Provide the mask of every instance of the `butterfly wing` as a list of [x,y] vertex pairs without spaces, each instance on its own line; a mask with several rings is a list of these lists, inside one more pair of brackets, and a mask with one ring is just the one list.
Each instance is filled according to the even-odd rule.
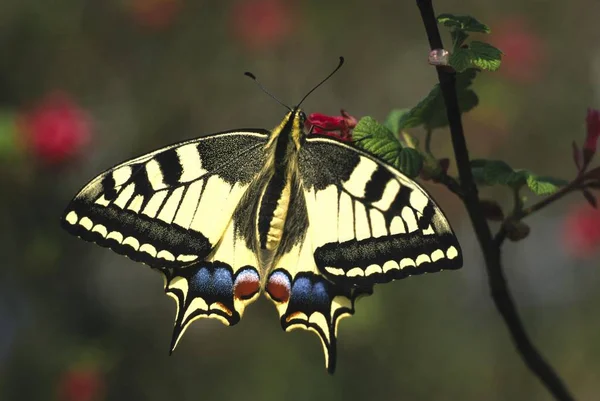
[[268,131],[262,130],[221,133],[169,146],[118,165],[104,172],[87,184],[75,197],[68,206],[61,220],[63,226],[68,232],[156,268],[169,268],[189,265],[205,259],[223,236],[242,197],[265,163],[264,147],[268,137]]
[[286,332],[299,328],[314,332],[319,336],[324,350],[326,368],[330,373],[334,373],[336,362],[336,342],[338,324],[341,319],[354,314],[354,303],[359,296],[371,293],[369,288],[351,288],[336,284],[326,279],[319,271],[316,264],[312,247],[311,235],[313,231],[309,229],[305,198],[300,186],[294,183],[283,237],[265,286],[265,293],[275,304],[279,314],[282,327]]
[[412,275],[449,269],[459,269],[462,265],[462,256],[459,244],[446,218],[431,197],[417,184],[395,169],[372,156],[348,145],[328,138],[309,137],[301,149],[299,157],[299,169],[305,196],[315,261],[319,271],[336,283],[346,286],[367,286],[403,278]]

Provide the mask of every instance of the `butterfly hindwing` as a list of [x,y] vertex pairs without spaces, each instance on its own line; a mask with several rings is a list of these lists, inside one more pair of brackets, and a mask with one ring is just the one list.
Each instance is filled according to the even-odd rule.
[[354,304],[357,297],[371,291],[347,287],[331,282],[319,272],[314,258],[307,215],[305,199],[300,187],[294,181],[285,232],[265,285],[265,294],[274,302],[279,313],[282,327],[286,332],[299,328],[314,332],[319,336],[324,350],[326,368],[331,374],[335,370],[336,360],[337,330],[340,319],[354,314]]
[[85,186],[69,204],[62,218],[63,227],[75,235],[157,268],[185,266],[204,259],[213,249],[222,236],[240,200],[265,163],[264,147],[269,131],[253,130],[221,133],[169,146],[123,163],[101,174]]
[[445,269],[456,269],[462,267],[462,256],[458,242],[447,220],[430,196],[417,184],[398,171],[369,154],[332,139],[320,137],[308,137],[300,151],[299,168],[305,194],[310,230],[313,235],[314,258],[319,271],[335,282],[347,285],[372,285],[427,272],[435,272]]
[[[173,351],[186,330],[193,321],[202,318],[212,318],[217,319],[226,325],[234,325],[239,322],[247,305],[257,299],[261,289],[261,280],[258,260],[255,253],[249,249],[243,234],[246,230],[241,227],[246,221],[237,221],[234,215],[213,253],[205,260],[200,261],[184,268],[172,269],[161,271],[165,279],[165,292],[175,300],[177,307],[171,346],[171,351]],[[243,209],[246,202],[242,201],[239,207]]]

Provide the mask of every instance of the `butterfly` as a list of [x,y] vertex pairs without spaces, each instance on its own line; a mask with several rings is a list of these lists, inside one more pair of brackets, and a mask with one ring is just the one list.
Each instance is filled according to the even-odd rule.
[[246,307],[264,293],[276,306],[283,330],[305,329],[316,333],[322,342],[327,370],[332,373],[335,369],[337,330],[340,319],[354,314],[357,298],[372,293],[374,285],[428,272],[460,268],[463,262],[460,246],[445,216],[431,197],[418,184],[375,156],[334,138],[307,134],[304,130],[306,115],[299,106],[312,90],[296,106],[290,109],[275,129],[240,129],[223,132],[171,145],[117,165],[94,178],[69,203],[61,220],[63,227],[70,233],[150,266],[164,276],[164,292],[175,300],[177,309],[170,349],[172,353],[190,323],[201,318],[216,318],[226,325],[234,325],[240,321]]

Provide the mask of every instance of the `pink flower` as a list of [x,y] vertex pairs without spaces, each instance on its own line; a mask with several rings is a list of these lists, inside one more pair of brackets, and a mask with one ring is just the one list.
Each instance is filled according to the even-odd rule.
[[294,28],[294,13],[288,1],[282,0],[236,0],[233,6],[231,13],[233,33],[237,40],[244,44],[247,49],[254,50],[268,49],[283,42],[292,32]]
[[490,41],[504,53],[499,73],[509,79],[521,83],[533,81],[538,78],[542,70],[541,66],[545,57],[544,43],[539,36],[531,27],[530,23],[524,17],[512,17],[503,20],[491,25],[493,29]]
[[91,125],[87,115],[67,94],[56,92],[48,95],[31,111],[24,113],[20,118],[20,130],[24,137],[26,148],[47,164],[58,164],[74,158],[89,141],[91,136]]
[[306,128],[314,134],[324,135],[329,136],[348,142],[352,141],[352,129],[357,125],[357,120],[342,109],[341,112],[341,116],[330,116],[319,113],[314,113],[310,114],[305,122]]
[[181,0],[133,0],[130,6],[133,17],[137,23],[147,28],[158,30],[165,29],[171,26],[182,8]]
[[600,209],[596,209],[591,206],[586,204],[585,206],[577,208],[568,214],[564,224],[565,245],[568,251],[576,256],[588,257],[595,253],[600,247]]
[[72,369],[65,372],[58,383],[58,399],[61,401],[95,401],[103,398],[104,383],[100,373],[97,370],[89,368],[83,368],[79,369]]
[[596,152],[597,148],[597,143],[600,136],[600,110],[588,108],[586,120],[586,124],[587,128],[585,141],[583,147],[583,161],[585,167],[589,163]]

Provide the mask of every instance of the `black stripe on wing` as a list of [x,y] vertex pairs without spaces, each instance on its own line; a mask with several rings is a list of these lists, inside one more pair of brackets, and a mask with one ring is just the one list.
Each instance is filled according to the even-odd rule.
[[257,176],[265,162],[264,146],[268,137],[268,130],[259,130],[255,132],[227,132],[173,145],[123,163],[104,172],[85,186],[68,206],[61,220],[63,227],[70,233],[157,268],[184,266],[206,257],[220,238],[232,216],[239,201],[250,184]]
[[313,244],[315,261],[320,271],[333,281],[346,285],[369,285],[386,282],[421,273],[460,268],[463,262],[459,244],[446,218],[430,196],[418,184],[375,157],[348,145],[328,138],[313,137],[307,139],[300,152],[299,169],[306,197],[314,201],[307,203],[310,229],[316,239]]

